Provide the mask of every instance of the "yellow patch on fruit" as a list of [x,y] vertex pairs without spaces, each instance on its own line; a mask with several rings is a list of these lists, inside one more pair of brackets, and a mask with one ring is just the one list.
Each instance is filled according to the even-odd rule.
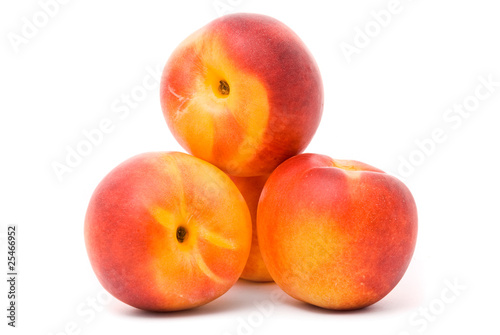
[[348,171],[359,171],[360,169],[356,166],[355,166],[349,161],[345,160],[341,160],[335,159],[337,160],[332,160],[332,165],[335,167]]
[[155,206],[150,210],[150,214],[153,216],[154,220],[166,228],[170,230],[176,229],[175,228],[178,223],[178,214],[175,214],[159,206]]
[[204,239],[213,245],[226,249],[235,249],[236,247],[234,243],[229,239],[226,238],[220,234],[218,234],[204,228],[200,227],[199,234],[200,238]]
[[220,283],[224,282],[224,279],[215,274],[208,266],[205,262],[198,248],[196,248],[193,253],[196,263],[201,271],[208,277],[216,282],[220,282]]
[[[213,157],[213,148],[227,143],[214,143],[216,123],[221,113],[228,113],[232,116],[247,140],[240,143],[232,143],[238,146],[232,157],[226,157],[227,161],[247,162],[252,160],[261,144],[267,127],[269,115],[269,107],[266,89],[255,75],[241,70],[231,61],[215,38],[197,38],[194,45],[194,52],[200,56],[200,66],[194,94],[188,98],[183,97],[183,103],[178,112],[178,116],[175,121],[184,137],[192,139],[188,144],[193,155],[209,160]],[[236,141],[241,139],[224,138],[224,141]]]

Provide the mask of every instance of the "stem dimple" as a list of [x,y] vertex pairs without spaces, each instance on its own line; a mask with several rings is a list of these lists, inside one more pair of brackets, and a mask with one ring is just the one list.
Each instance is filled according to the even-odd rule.
[[230,91],[230,88],[228,83],[224,80],[220,80],[219,83],[218,90],[220,94],[225,95],[229,95]]
[[187,231],[184,227],[180,226],[179,228],[178,226],[176,233],[176,237],[179,243],[183,243],[187,236]]

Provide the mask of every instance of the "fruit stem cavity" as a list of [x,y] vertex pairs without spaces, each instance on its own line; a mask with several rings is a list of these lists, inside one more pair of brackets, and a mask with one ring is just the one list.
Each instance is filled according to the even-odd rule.
[[219,83],[218,90],[220,94],[225,95],[229,95],[230,91],[230,88],[228,83],[224,80],[220,80]]
[[178,227],[176,233],[176,237],[179,243],[183,243],[187,236],[187,230],[183,227]]

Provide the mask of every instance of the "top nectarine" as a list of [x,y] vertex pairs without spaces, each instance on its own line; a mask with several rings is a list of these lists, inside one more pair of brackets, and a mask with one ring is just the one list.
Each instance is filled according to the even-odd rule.
[[173,53],[165,66],[161,83],[161,104],[165,119],[174,136],[187,151],[217,166],[229,174],[237,176],[257,176],[271,173],[273,169],[286,159],[303,151],[316,131],[321,118],[323,106],[323,86],[319,70],[315,61],[305,45],[291,29],[276,19],[259,14],[231,14],[217,19],[195,32],[180,44]]

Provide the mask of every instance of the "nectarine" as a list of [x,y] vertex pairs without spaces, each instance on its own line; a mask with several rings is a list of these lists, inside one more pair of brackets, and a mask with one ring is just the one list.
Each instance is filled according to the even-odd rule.
[[257,217],[257,230],[261,253],[272,278],[287,293],[295,298],[324,308],[341,310],[362,308],[378,301],[388,294],[398,283],[409,265],[415,246],[417,234],[417,209],[412,195],[406,186],[396,178],[366,164],[354,161],[335,160],[323,155],[311,154],[302,154],[286,160],[272,173],[263,189],[259,202]]
[[187,154],[155,152],[138,155],[122,163],[108,174],[97,187],[90,200],[85,219],[85,239],[88,255],[94,271],[103,287],[118,299],[130,305],[144,310],[161,311],[182,310],[202,305],[222,295],[236,282],[243,270],[250,251],[252,231],[252,225],[249,211],[244,199],[232,181],[222,171],[210,164]]
[[230,176],[231,179],[239,189],[245,200],[248,206],[252,220],[252,244],[249,256],[245,267],[241,276],[241,278],[248,280],[260,282],[265,282],[273,280],[268,271],[262,258],[258,241],[256,226],[257,207],[260,195],[267,179],[269,175],[264,176],[248,177],[240,177]]
[[161,82],[160,96],[163,113],[170,129],[177,140],[190,153],[215,165],[232,176],[257,176],[271,173],[273,169],[286,159],[301,152],[309,143],[319,124],[323,107],[323,85],[317,64],[300,38],[288,26],[273,18],[261,14],[229,14],[213,21],[191,35],[176,48],[165,66]]

